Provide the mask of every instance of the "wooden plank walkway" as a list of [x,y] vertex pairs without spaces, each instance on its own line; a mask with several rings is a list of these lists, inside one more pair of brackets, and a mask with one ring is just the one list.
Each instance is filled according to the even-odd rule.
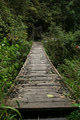
[[17,81],[17,86],[16,84],[13,90],[10,94],[9,99],[8,99],[6,104],[14,107],[18,108],[18,106],[16,102],[16,99],[19,103],[21,108],[33,109],[34,108],[64,108],[72,107],[72,100],[68,97],[65,96],[69,94],[69,93],[68,89],[64,87],[64,86],[61,82],[59,75],[57,73],[55,68],[53,68],[48,59],[47,56],[44,51],[42,44],[39,42],[34,42],[31,50],[28,56],[26,61],[21,69],[21,70],[16,79]]

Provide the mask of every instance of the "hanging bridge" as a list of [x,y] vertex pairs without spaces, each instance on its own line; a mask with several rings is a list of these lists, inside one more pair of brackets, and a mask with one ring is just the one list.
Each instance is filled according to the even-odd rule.
[[[71,110],[75,108],[72,106],[73,100],[68,96],[70,96],[70,92],[69,90],[63,82],[60,76],[60,75],[56,69],[51,62],[46,53],[41,43],[39,42],[34,42],[30,51],[29,55],[28,55],[26,60],[17,77],[16,76],[16,81],[13,89],[12,89],[6,102],[7,105],[12,106],[16,108],[19,108],[23,110],[27,110],[27,115],[31,113],[31,111],[35,111],[34,114],[36,114],[36,112],[40,112],[38,114],[45,114],[46,111],[46,116],[49,115],[49,110],[53,110],[55,111],[50,113],[55,114],[57,115],[60,111],[62,109],[65,114],[65,110],[67,110],[67,113],[69,108]],[[58,110],[58,112],[57,114],[55,110]],[[42,113],[39,111],[42,110],[43,110]],[[59,119],[62,120],[67,120],[65,119]],[[55,120],[57,120],[56,118]]]

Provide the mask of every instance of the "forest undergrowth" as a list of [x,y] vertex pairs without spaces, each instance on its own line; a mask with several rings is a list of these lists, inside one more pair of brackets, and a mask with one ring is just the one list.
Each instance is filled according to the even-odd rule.
[[27,28],[26,24],[22,21],[22,16],[20,15],[17,16],[13,14],[7,4],[4,0],[1,0],[0,3],[0,107],[1,105],[0,112],[0,120],[15,120],[17,116],[21,117],[19,111],[14,108],[8,107],[10,106],[5,106],[3,102],[4,98],[5,98],[10,87],[14,84],[16,76],[17,76],[23,64],[26,59],[31,47],[32,43],[32,41],[29,41],[27,40],[28,36]]
[[[15,78],[19,72],[30,50],[32,43],[32,37],[33,29],[36,27],[42,27],[43,35],[43,44],[46,50],[46,51],[50,58],[52,62],[58,70],[63,77],[65,81],[72,89],[76,98],[76,100],[80,100],[80,47],[80,1],[78,0],[26,0],[0,0],[0,103],[1,107],[0,112],[0,120],[15,120],[17,119],[17,115],[21,117],[20,112],[15,109],[10,107],[3,104],[3,99],[5,98],[6,94],[10,87],[14,84],[15,80]],[[80,113],[79,111],[75,111],[67,118],[70,120],[80,120]],[[80,106],[79,103],[78,106]]]
[[[80,32],[79,30],[74,32],[66,32],[60,27],[62,26],[56,26],[56,23],[51,23],[51,27],[49,27],[49,32],[44,35],[44,38],[42,42],[48,55],[51,60],[53,64],[57,69],[63,78],[63,79],[67,85],[71,88],[74,94],[75,95],[71,97],[75,100],[75,102],[74,102],[73,104],[72,102],[73,106],[78,106],[79,108],[80,104],[80,47],[79,49],[80,44],[79,39],[80,41]],[[76,111],[70,114],[71,115],[67,118],[70,120],[79,120],[80,118],[80,110],[78,111]],[[76,102],[77,100],[78,102],[78,104],[76,104]]]

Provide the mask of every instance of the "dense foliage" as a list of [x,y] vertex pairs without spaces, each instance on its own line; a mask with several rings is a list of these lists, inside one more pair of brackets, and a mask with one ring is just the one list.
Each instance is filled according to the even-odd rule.
[[80,61],[80,53],[79,55],[80,50],[77,47],[78,43],[78,39],[80,35],[80,34],[77,33],[80,33],[80,31],[76,31],[75,33],[70,32],[66,33],[59,27],[56,27],[55,25],[55,29],[53,28],[54,29],[53,32],[54,32],[52,36],[48,36],[43,42],[47,52],[54,65],[55,65],[60,72],[64,78],[64,79],[68,85],[72,88],[76,97],[76,99],[80,99],[80,63],[79,65]]
[[[80,6],[79,0],[67,0],[69,1],[63,0],[59,0],[61,1],[55,0],[51,0],[52,9],[50,5],[50,7],[52,11],[53,20],[51,22],[50,26],[48,27],[48,31],[44,36],[43,44],[46,49],[46,53],[47,52],[52,62],[56,67],[63,77],[64,81],[71,87],[74,93],[75,99],[80,102],[80,53],[80,33],[80,15],[79,13],[80,9],[79,4]],[[80,118],[80,110],[78,111],[76,111],[72,112],[68,118],[70,120],[79,120]],[[80,104],[78,105],[79,107],[80,105]]]
[[[80,50],[78,46],[80,46],[80,4],[79,0],[0,0],[0,97],[0,104],[3,104],[2,100],[7,92],[11,85],[13,85],[15,77],[16,77],[20,69],[23,64],[26,57],[31,47],[32,32],[34,27],[42,26],[43,32],[45,33],[43,43],[50,58],[61,74],[68,85],[73,89],[75,96],[77,100],[80,99],[80,53],[79,55]],[[15,119],[16,113],[13,115],[8,110],[7,111],[5,106],[5,111],[3,107],[0,111],[1,116],[5,116],[4,118],[0,118],[5,120],[8,119],[8,120]],[[76,115],[73,112],[69,118],[71,120],[75,120],[72,118],[71,117]],[[75,119],[78,120],[78,117]]]
[[[0,104],[3,104],[3,98],[5,97],[8,90],[14,83],[15,82],[15,78],[17,75],[24,62],[31,47],[31,42],[26,39],[28,38],[27,25],[23,22],[22,18],[23,19],[21,15],[17,15],[17,16],[14,14],[13,13],[9,7],[9,4],[3,0],[0,0]],[[11,110],[8,110],[9,107],[2,107],[0,110],[0,120],[11,120],[15,119],[15,118],[17,114],[16,111],[18,111],[11,108]],[[13,114],[14,113],[16,114]]]
[[79,45],[80,47],[80,17],[79,13],[80,9],[78,6],[79,6],[79,1],[77,0],[78,1],[70,0],[72,1],[60,0],[62,1],[51,0],[48,5],[50,4],[52,6],[49,6],[52,14],[52,18],[53,18],[48,28],[48,31],[45,36],[47,36],[48,37],[44,37],[44,41],[43,42],[47,52],[54,65],[55,65],[64,78],[64,79],[68,85],[72,88],[76,97],[76,99],[80,99],[80,64],[79,66],[80,60],[80,53],[79,55],[80,50]]

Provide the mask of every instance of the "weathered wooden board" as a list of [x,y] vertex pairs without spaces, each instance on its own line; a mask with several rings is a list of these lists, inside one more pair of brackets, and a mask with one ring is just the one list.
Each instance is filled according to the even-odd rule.
[[[34,108],[40,108],[38,109],[43,108],[47,108],[45,109],[52,108],[50,109],[57,108],[65,108],[63,107],[67,108],[71,107],[72,109],[72,106],[70,102],[44,102],[46,101],[42,102],[30,103],[29,104],[26,100],[24,101],[19,101],[20,107],[23,108],[33,109]],[[16,101],[11,100],[13,101],[11,102],[12,101],[7,101],[10,103],[7,103],[11,106],[15,106],[14,107],[18,108]]]

